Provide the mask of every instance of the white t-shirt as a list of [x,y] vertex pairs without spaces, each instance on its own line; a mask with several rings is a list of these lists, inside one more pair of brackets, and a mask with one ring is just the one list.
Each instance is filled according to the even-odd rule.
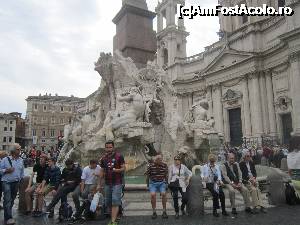
[[91,169],[90,166],[86,166],[83,170],[82,174],[81,179],[85,181],[85,184],[96,184],[97,176],[98,175],[100,174],[100,168],[101,168],[98,164],[97,167],[95,169]]
[[300,169],[300,151],[292,151],[294,152],[290,152],[287,157],[287,162],[289,170],[290,169]]

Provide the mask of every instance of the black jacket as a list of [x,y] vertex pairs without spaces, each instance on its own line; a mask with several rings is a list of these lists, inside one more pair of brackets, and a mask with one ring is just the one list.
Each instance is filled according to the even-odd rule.
[[62,172],[62,181],[63,183],[69,181],[74,181],[74,185],[78,185],[81,181],[81,177],[82,171],[80,167],[73,166],[73,168],[72,169],[64,168]]
[[44,175],[44,179],[48,185],[49,183],[50,185],[55,187],[56,191],[58,189],[61,179],[61,173],[59,167],[55,166],[53,167],[47,167],[47,169],[45,171]]
[[[249,179],[248,169],[246,164],[247,163],[243,161],[239,163],[240,169],[242,173],[242,177],[243,181],[248,181]],[[254,177],[255,177],[256,179],[257,175],[254,163],[251,160],[249,163],[251,172]]]

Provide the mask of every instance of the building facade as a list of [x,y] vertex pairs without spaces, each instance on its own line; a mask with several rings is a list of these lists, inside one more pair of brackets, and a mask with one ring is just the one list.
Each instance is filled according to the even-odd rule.
[[31,146],[35,146],[40,150],[44,149],[48,150],[52,148],[56,148],[58,143],[58,138],[63,136],[64,128],[65,125],[72,123],[72,122],[77,114],[84,113],[86,109],[85,105],[86,105],[85,99],[72,96],[70,97],[54,95],[56,96],[47,95],[30,96],[26,99],[27,103],[26,122],[26,144],[29,148]]
[[[243,3],[249,6],[260,6],[264,4],[277,8],[281,6],[290,6],[295,12],[293,16],[256,17],[238,16],[220,17],[220,40],[205,48],[205,51],[190,57],[186,57],[185,45],[188,34],[185,29],[183,20],[176,21],[176,4],[185,2],[178,0],[163,0],[156,8],[158,28],[157,37],[157,63],[166,69],[169,77],[178,93],[178,111],[183,118],[193,104],[204,98],[208,99],[209,107],[208,114],[215,119],[215,128],[224,136],[224,140],[234,146],[240,145],[244,142],[253,142],[260,145],[264,140],[275,140],[281,143],[288,143],[290,135],[300,135],[300,0],[263,0],[259,1],[249,0],[220,0],[219,3],[224,6],[235,6]],[[164,18],[167,23],[162,23]]]
[[21,113],[13,112],[14,113],[4,114],[0,113],[0,149],[3,150],[7,150],[9,145],[13,144],[14,143],[19,143],[24,149],[25,129],[25,120],[21,118]]

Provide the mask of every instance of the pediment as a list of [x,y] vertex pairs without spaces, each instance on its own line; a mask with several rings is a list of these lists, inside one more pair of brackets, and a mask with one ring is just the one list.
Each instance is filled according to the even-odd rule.
[[233,101],[239,99],[243,96],[241,92],[240,91],[236,91],[231,89],[228,89],[224,95],[222,97],[222,101]]
[[254,54],[249,52],[239,51],[231,49],[225,48],[220,53],[201,73],[203,74],[207,74],[213,72],[224,69],[241,62],[250,58],[254,56]]

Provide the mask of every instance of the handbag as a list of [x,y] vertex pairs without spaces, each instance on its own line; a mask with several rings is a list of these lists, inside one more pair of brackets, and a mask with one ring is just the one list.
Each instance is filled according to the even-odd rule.
[[[177,179],[174,181],[169,183],[168,187],[171,189],[174,188],[172,189],[176,188],[180,188],[180,186],[179,179]],[[180,178],[181,165],[180,163],[179,172],[179,176]]]

